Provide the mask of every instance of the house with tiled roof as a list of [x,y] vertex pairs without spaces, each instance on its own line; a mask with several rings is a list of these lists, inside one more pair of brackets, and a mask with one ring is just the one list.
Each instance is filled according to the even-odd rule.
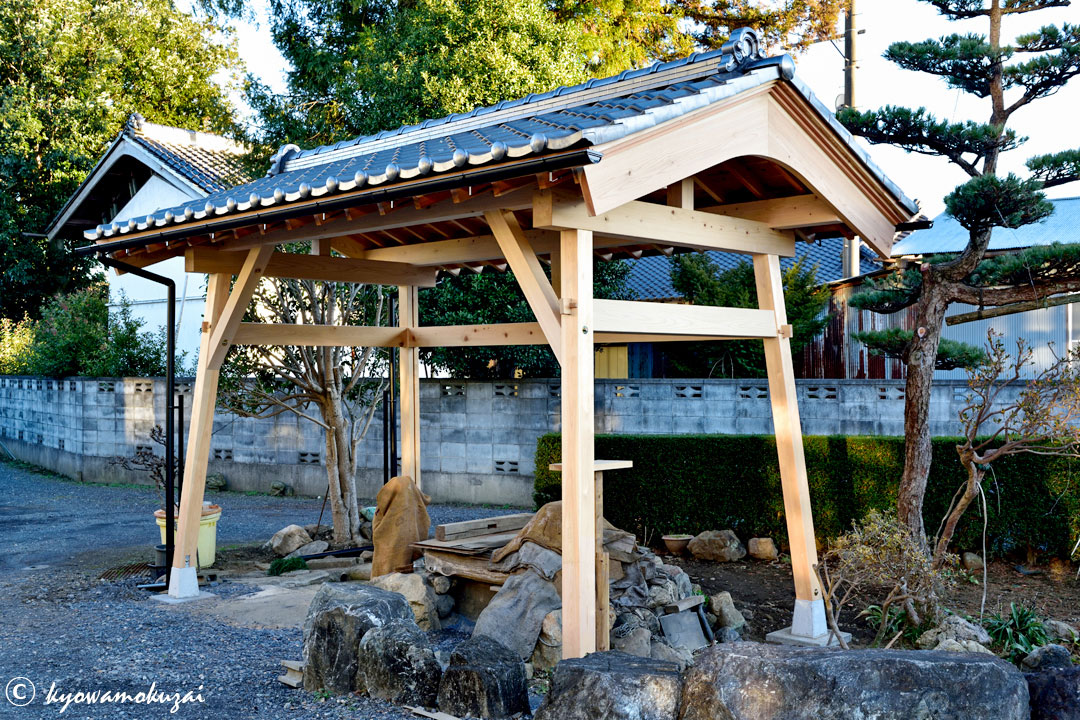
[[[151,123],[134,113],[76,191],[63,206],[45,232],[50,239],[82,239],[86,230],[120,218],[147,214],[162,208],[199,200],[251,179],[241,162],[248,149],[234,141],[218,135]],[[177,347],[193,359],[198,347],[206,284],[185,273],[183,258],[157,265],[155,272],[174,279],[177,290]],[[115,305],[123,294],[131,302],[134,315],[144,320],[149,330],[165,325],[167,302],[163,287],[131,276],[109,274],[110,302]]]

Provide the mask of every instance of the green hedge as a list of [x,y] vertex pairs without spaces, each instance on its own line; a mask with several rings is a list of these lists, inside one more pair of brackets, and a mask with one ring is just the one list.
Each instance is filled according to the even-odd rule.
[[[707,529],[733,528],[742,537],[767,536],[786,542],[781,487],[774,437],[770,436],[690,435],[619,435],[596,435],[596,457],[634,461],[634,468],[605,474],[605,516],[616,525],[653,540],[668,532],[697,533]],[[996,463],[984,484],[988,507],[988,547],[992,556],[1031,547],[1040,552],[1068,556],[1080,527],[1080,461],[1033,455],[1017,455]],[[814,436],[803,438],[816,531],[820,539],[833,538],[871,510],[894,508],[898,481],[903,468],[903,438]],[[931,535],[936,530],[952,496],[965,478],[952,438],[936,438],[925,506],[926,525]],[[560,477],[546,468],[560,459],[560,435],[551,433],[538,439],[534,499],[538,506],[560,498]],[[953,550],[981,549],[982,512],[973,506],[962,520],[954,540]]]

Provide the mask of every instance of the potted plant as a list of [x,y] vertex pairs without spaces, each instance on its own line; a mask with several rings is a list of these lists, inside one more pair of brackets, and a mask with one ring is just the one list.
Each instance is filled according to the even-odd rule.
[[667,535],[663,535],[662,539],[668,551],[674,555],[681,555],[686,549],[688,545],[694,536],[687,534],[671,534]]
[[[165,462],[163,455],[156,454],[151,446],[138,446],[135,455],[126,457],[122,456],[115,457],[109,462],[131,471],[148,473],[153,480],[158,492],[161,507],[153,513],[160,532],[161,545],[157,546],[158,558],[157,565],[164,566],[166,535],[166,519],[164,490],[165,486],[164,472]],[[214,563],[216,554],[216,535],[217,523],[221,515],[221,507],[204,500],[198,536],[198,568],[209,567]],[[166,440],[162,426],[155,426],[150,433],[150,441],[164,447]],[[179,514],[179,505],[174,505],[174,523]],[[175,540],[175,526],[173,530]]]

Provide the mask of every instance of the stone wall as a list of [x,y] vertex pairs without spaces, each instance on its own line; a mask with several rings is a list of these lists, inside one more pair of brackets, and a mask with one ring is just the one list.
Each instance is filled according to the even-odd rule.
[[[421,382],[421,438],[423,485],[436,501],[520,505],[530,505],[536,440],[543,433],[559,430],[559,380],[479,382],[432,379]],[[132,455],[140,445],[150,445],[149,431],[164,420],[164,381],[159,378],[49,379],[0,375],[0,440],[15,457],[83,481],[146,481],[108,462],[117,455]],[[767,386],[763,380],[696,380],[638,379],[596,381],[596,432],[601,433],[686,433],[765,434],[772,432]],[[219,410],[215,418],[209,471],[224,473],[231,489],[265,491],[275,479],[289,483],[302,495],[320,495],[326,490],[322,428],[289,413],[258,421]],[[832,381],[798,380],[797,385],[805,435],[902,435],[904,389],[901,381]],[[362,494],[372,498],[382,483],[382,419],[378,411],[360,450],[357,475]],[[931,405],[931,427],[935,436],[958,433],[957,412],[967,392],[964,382],[947,381],[936,384]],[[186,378],[176,384],[189,416],[192,381]]]

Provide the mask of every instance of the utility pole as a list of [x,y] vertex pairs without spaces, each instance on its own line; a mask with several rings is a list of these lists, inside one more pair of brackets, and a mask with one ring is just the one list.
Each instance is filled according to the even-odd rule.
[[[851,108],[855,108],[856,31],[855,8],[856,0],[846,0],[845,14],[844,89],[844,95],[843,106]],[[848,277],[854,277],[861,274],[860,250],[861,242],[858,236],[844,239],[842,264],[843,276]]]

